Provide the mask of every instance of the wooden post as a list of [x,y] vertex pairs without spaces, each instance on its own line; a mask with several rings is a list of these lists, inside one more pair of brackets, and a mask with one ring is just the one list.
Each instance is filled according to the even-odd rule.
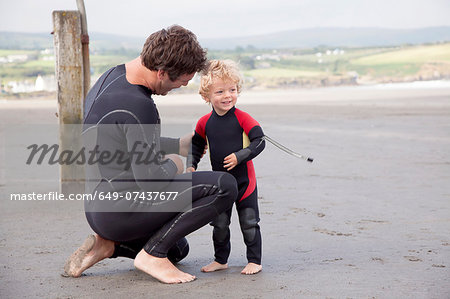
[[[79,11],[53,11],[54,39],[56,66],[57,92],[59,123],[59,147],[60,153],[66,150],[78,151],[81,146],[81,135],[83,115],[83,101],[84,97],[83,86],[83,69],[81,43],[81,23]],[[84,191],[84,167],[73,163],[69,165],[61,165],[60,172],[61,192],[66,194],[71,193],[80,193]]]
[[89,48],[89,38],[87,24],[87,19],[86,12],[83,0],[77,0],[77,6],[80,13],[81,21],[81,38],[82,46],[83,64],[84,76],[83,74],[84,82],[84,98],[85,98],[90,88],[90,71]]

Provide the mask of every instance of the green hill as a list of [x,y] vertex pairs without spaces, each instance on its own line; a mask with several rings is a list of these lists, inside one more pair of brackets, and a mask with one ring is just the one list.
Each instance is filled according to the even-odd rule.
[[[277,88],[284,87],[307,87],[339,85],[413,81],[420,80],[427,80],[450,79],[450,42],[432,44],[374,47],[336,47],[320,46],[308,48],[259,49],[255,47],[241,47],[231,50],[208,50],[209,59],[232,59],[239,62],[246,79],[246,88],[259,87]],[[29,36],[24,39],[21,49],[4,48],[0,50],[0,80],[4,86],[11,80],[25,80],[34,81],[37,75],[54,75],[54,58],[51,52],[52,43],[50,47],[43,39],[34,40]],[[116,40],[114,49],[109,43],[113,37],[107,35],[91,42],[91,70],[94,78],[112,66],[131,60],[139,55],[139,46],[133,46],[132,39]],[[44,51],[35,49],[38,40],[42,42],[39,47],[48,46],[49,50]],[[16,44],[11,36],[11,45]],[[23,50],[30,45],[33,49]]]
[[[324,45],[331,47],[369,47],[392,46],[408,44],[417,44],[443,42],[450,41],[450,26],[444,27],[435,27],[412,29],[361,28],[314,28],[293,30],[254,36],[235,37],[231,38],[210,39],[198,36],[199,40],[203,46],[211,50],[245,48],[250,45],[256,48],[263,49],[302,48],[312,48]],[[0,49],[43,49],[53,47],[52,35],[48,33],[26,33],[0,32]],[[91,32],[90,37],[90,47],[94,50],[98,51],[102,50],[106,51],[124,49],[128,50],[133,49],[137,51],[141,49],[146,37],[133,37]]]

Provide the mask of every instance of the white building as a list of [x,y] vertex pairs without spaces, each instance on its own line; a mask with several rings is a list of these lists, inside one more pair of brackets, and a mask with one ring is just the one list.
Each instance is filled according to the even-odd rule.
[[56,91],[56,83],[55,76],[53,75],[48,76],[44,76],[38,75],[35,81],[35,91]]

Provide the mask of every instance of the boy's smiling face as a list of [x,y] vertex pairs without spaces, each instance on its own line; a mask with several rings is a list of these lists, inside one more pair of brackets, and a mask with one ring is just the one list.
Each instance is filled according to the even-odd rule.
[[224,80],[216,77],[211,85],[208,94],[205,99],[206,101],[211,103],[216,113],[221,116],[225,114],[236,104],[238,95],[236,83],[230,80]]

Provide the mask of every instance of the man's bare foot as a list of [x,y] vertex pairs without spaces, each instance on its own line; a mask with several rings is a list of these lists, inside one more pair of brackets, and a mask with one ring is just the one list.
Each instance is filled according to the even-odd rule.
[[150,255],[142,249],[136,257],[134,261],[134,266],[138,269],[150,275],[155,278],[164,283],[172,284],[177,283],[183,283],[193,281],[196,277],[187,273],[183,272],[178,269],[166,258],[161,258]]
[[255,274],[261,271],[262,269],[262,265],[254,264],[256,263],[248,263],[245,268],[241,271],[241,274],[252,275],[250,274]]
[[223,270],[228,268],[228,265],[226,264],[221,264],[215,261],[214,261],[209,264],[201,268],[201,271],[204,272],[212,272],[220,270]]
[[106,258],[111,256],[114,252],[114,242],[109,240],[104,239],[97,235],[89,235],[82,245],[72,254],[66,262],[64,268],[64,272],[63,276],[72,277],[80,277],[83,272],[98,262]]

